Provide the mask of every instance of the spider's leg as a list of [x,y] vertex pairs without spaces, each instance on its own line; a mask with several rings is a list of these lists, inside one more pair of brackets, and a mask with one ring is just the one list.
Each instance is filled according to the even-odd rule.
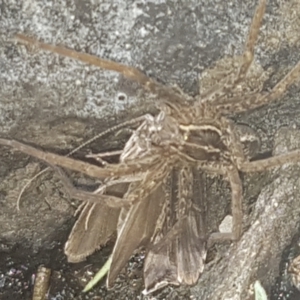
[[239,69],[238,75],[236,79],[234,80],[233,85],[234,86],[238,84],[239,82],[243,81],[252,62],[254,57],[255,44],[256,44],[263,17],[265,12],[266,4],[266,0],[260,0],[259,4],[256,9],[253,18],[249,31],[248,37],[245,46],[245,48],[244,52],[242,56],[242,63]]
[[[244,52],[241,58],[240,66],[237,72],[231,71],[226,75],[215,85],[205,93],[198,96],[194,106],[199,106],[206,102],[214,104],[217,109],[223,113],[230,112],[235,112],[235,108],[231,106],[232,99],[227,99],[228,95],[235,89],[238,84],[244,80],[251,65],[253,60],[254,55],[254,51],[259,31],[265,11],[266,5],[266,0],[260,0],[254,14],[245,46]],[[239,102],[244,99],[238,97],[233,101]]]
[[237,169],[235,168],[231,168],[233,169],[229,169],[227,175],[230,182],[232,193],[232,229],[233,239],[236,239],[235,240],[240,238],[242,233],[242,221],[243,217],[242,206],[242,183]]
[[266,93],[259,94],[255,93],[252,95],[247,96],[243,99],[239,98],[232,98],[229,102],[219,105],[224,108],[222,109],[237,113],[257,108],[275,100],[284,94],[287,89],[300,77],[300,62],[298,62],[294,68],[279,82],[273,88],[270,92]]
[[[141,159],[141,160],[138,159],[133,162],[129,162],[116,164],[108,164],[103,168],[89,163],[74,159],[69,157],[63,156],[48,152],[43,151],[17,141],[5,139],[0,138],[0,145],[8,146],[14,149],[37,158],[49,164],[54,165],[60,166],[71,170],[80,172],[92,177],[99,178],[107,178],[118,177],[135,174],[148,170],[149,163],[145,160]],[[154,163],[155,158],[151,161]]]
[[137,69],[132,67],[109,60],[102,59],[92,55],[75,51],[61,46],[57,46],[41,42],[35,39],[22,34],[16,34],[15,39],[20,43],[27,45],[36,47],[40,49],[61,55],[67,57],[92,65],[108,70],[115,71],[123,75],[127,78],[136,81],[145,86],[151,85],[153,79],[151,79]]
[[243,217],[242,206],[242,183],[238,171],[235,167],[230,167],[226,169],[227,179],[229,180],[232,192],[232,232],[226,233],[214,233],[209,237],[209,243],[221,240],[237,240],[241,237],[242,233],[242,221]]
[[75,51],[61,46],[57,46],[41,42],[35,39],[22,34],[16,34],[15,39],[19,42],[26,45],[34,46],[43,50],[58,54],[67,57],[92,65],[99,67],[103,69],[117,72],[121,74],[128,79],[135,81],[142,85],[147,90],[154,94],[158,95],[159,97],[164,98],[172,102],[177,101],[181,102],[185,99],[184,95],[180,95],[179,93],[175,92],[173,88],[165,86],[147,76],[136,68],[109,60],[102,59],[92,55]]
[[243,172],[256,172],[265,171],[265,170],[286,164],[290,164],[298,162],[300,162],[300,150],[296,150],[288,153],[283,154],[265,159],[255,161],[247,162],[249,161],[244,162],[239,166],[238,167],[239,170]]
[[[72,198],[79,200],[84,201],[91,203],[95,203],[101,205],[105,204],[106,205],[113,208],[121,208],[128,203],[122,197],[126,190],[127,182],[122,183],[121,181],[118,181],[113,184],[107,186],[102,192],[105,192],[109,186],[117,187],[118,192],[114,191],[114,195],[109,195],[97,192],[99,189],[93,192],[85,191],[75,187],[67,176],[60,167],[53,166],[53,167],[59,175],[69,196]],[[121,192],[119,187],[123,187]]]
[[[257,41],[258,34],[260,29],[266,6],[266,0],[260,0],[260,1],[255,11],[249,31],[243,54],[241,58],[240,66],[237,73],[235,72],[229,72],[227,76],[216,85],[212,87],[209,91],[201,95],[199,103],[207,102],[214,103],[221,108],[224,97],[229,93],[227,92],[234,89],[239,83],[245,79],[248,70],[253,60],[254,56],[255,45]],[[220,102],[220,104],[217,103]]]

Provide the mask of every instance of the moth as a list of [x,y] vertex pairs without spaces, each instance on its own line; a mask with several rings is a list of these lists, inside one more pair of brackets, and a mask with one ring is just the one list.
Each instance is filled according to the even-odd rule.
[[[194,285],[203,271],[206,254],[206,245],[208,240],[237,240],[242,234],[242,185],[239,172],[258,172],[287,163],[300,162],[300,150],[258,160],[250,160],[259,141],[249,135],[245,138],[243,127],[237,125],[226,116],[251,110],[267,104],[281,97],[290,85],[298,79],[300,72],[300,62],[280,81],[270,91],[264,91],[262,86],[250,91],[246,86],[248,76],[254,57],[254,51],[266,6],[266,0],[260,0],[254,14],[242,55],[235,58],[239,68],[228,70],[218,82],[205,92],[193,97],[186,94],[178,88],[168,87],[149,77],[135,68],[64,48],[43,43],[22,34],[16,35],[17,41],[24,44],[33,45],[41,49],[65,56],[109,70],[115,71],[140,84],[150,93],[156,96],[156,105],[159,110],[157,116],[147,115],[138,118],[137,127],[121,152],[118,164],[106,163],[101,166],[43,151],[19,142],[7,139],[0,139],[0,145],[8,146],[44,161],[56,167],[72,196],[87,201],[66,245],[65,251],[70,261],[82,260],[101,244],[105,244],[117,229],[117,239],[113,250],[111,266],[107,278],[107,286],[111,288],[115,279],[135,250],[143,246],[147,251],[144,268],[145,293],[149,293],[169,284],[180,285]],[[232,193],[232,232],[207,234],[205,228],[205,216],[202,203],[205,199],[197,189],[202,188],[202,181],[195,179],[202,172],[212,175],[221,175],[230,185]],[[93,193],[74,190],[60,167],[80,172],[104,180],[99,189]],[[88,250],[83,247],[85,242],[90,246]]]

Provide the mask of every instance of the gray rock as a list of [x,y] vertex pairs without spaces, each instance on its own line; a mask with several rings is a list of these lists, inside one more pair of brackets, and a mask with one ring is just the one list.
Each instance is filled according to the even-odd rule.
[[[194,95],[198,93],[198,75],[223,57],[241,53],[247,32],[257,1],[195,1],[77,1],[19,1],[3,0],[0,4],[0,118],[1,135],[33,144],[58,153],[64,154],[94,135],[115,124],[155,110],[153,98],[149,97],[135,84],[112,72],[108,72],[35,49],[28,49],[14,42],[14,34],[22,32],[45,42],[64,46],[137,67],[149,75],[169,85],[177,84],[187,93]],[[299,215],[297,193],[299,168],[295,166],[279,169],[271,173],[245,178],[245,212],[250,211],[254,204],[254,213],[245,216],[248,229],[241,240],[224,251],[224,258],[209,267],[191,293],[198,299],[246,299],[251,284],[258,278],[267,290],[274,283],[283,249],[288,246],[297,230],[297,220]],[[34,175],[41,165],[21,154],[0,149],[0,199],[1,203],[0,224],[0,236],[2,248],[10,258],[0,268],[5,287],[3,297],[9,294],[14,298],[23,293],[20,299],[30,299],[27,281],[37,264],[51,262],[51,251],[58,242],[63,243],[71,226],[68,222],[74,211],[73,205],[63,191],[58,180],[49,173],[33,182],[23,195],[20,213],[16,209],[16,200],[26,180]],[[288,1],[269,1],[256,52],[256,61],[266,69],[272,68],[270,79],[266,81],[265,89],[273,87],[300,58],[298,33],[300,28],[298,0]],[[272,151],[274,137],[280,128],[289,126],[279,132],[277,141],[284,144],[293,138],[291,148],[297,148],[298,131],[291,129],[299,127],[300,114],[299,87],[292,87],[279,104],[274,103],[254,111],[236,117],[237,122],[249,124],[262,138],[262,152]],[[99,292],[105,299],[142,298],[139,292],[128,290],[122,287],[111,293]],[[71,299],[81,286],[68,279],[61,290],[63,299]],[[216,212],[211,227],[217,227],[227,212],[222,209],[228,207],[228,200],[224,204],[212,205],[211,210]],[[186,299],[189,290],[174,290],[170,288],[157,297],[169,299]],[[118,147],[118,140],[113,138],[96,143],[92,149],[99,151]],[[17,281],[11,280],[12,265],[21,270],[22,262],[28,270]],[[21,261],[14,251],[16,243],[34,250],[25,253]],[[50,266],[54,269],[73,274],[75,267],[57,263]],[[39,249],[50,249],[46,259],[35,258]],[[256,203],[251,202],[260,193]],[[17,293],[11,294],[11,285]],[[87,183],[80,176],[80,182]]]

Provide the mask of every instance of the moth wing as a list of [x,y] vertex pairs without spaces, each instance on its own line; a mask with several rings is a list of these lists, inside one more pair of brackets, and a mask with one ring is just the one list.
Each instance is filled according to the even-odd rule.
[[120,211],[119,209],[111,208],[106,205],[89,203],[87,202],[81,212],[73,227],[65,246],[64,250],[69,262],[76,263],[84,260],[90,255],[100,248],[101,245],[105,245],[110,239],[116,231],[118,219]]
[[118,225],[118,237],[113,250],[112,261],[107,280],[107,287],[110,288],[120,272],[126,264],[135,250],[142,246],[147,246],[153,234],[155,226],[161,207],[161,203],[163,199],[161,185],[160,183],[147,197],[138,199],[138,201],[131,206],[124,221]]
[[206,249],[206,239],[202,233],[203,225],[199,221],[200,215],[199,217],[199,212],[191,211],[187,219],[183,221],[183,228],[178,237],[177,242],[177,267],[178,281],[182,284],[191,285],[195,284],[198,280],[204,268],[207,250]]
[[173,182],[174,178],[174,172],[172,171],[162,186],[163,190],[164,203],[159,217],[157,221],[154,235],[152,237],[150,246],[144,262],[144,279],[145,289],[142,294],[147,294],[152,293],[170,284],[178,285],[179,283],[177,279],[177,261],[174,242],[175,242],[174,236],[176,236],[176,228],[174,231],[174,224],[176,221],[175,199]]
[[169,179],[169,191],[165,188],[165,204],[168,209],[161,221],[160,229],[160,234],[152,238],[152,244],[145,260],[144,268],[145,294],[151,293],[169,284],[177,285],[182,284],[192,285],[196,283],[204,268],[204,264],[206,256],[206,244],[207,238],[206,234],[205,213],[205,206],[204,197],[206,188],[204,175],[197,170],[193,170],[189,168],[175,172]]
[[166,243],[159,252],[153,251],[150,250],[147,254],[144,265],[144,279],[145,289],[142,294],[149,294],[154,292],[170,284],[179,285],[177,278],[177,270],[176,261],[171,257],[172,249],[172,243]]
[[[65,246],[65,253],[68,257],[68,261],[74,263],[82,261],[88,256],[95,252],[99,248],[108,242],[117,230],[117,225],[120,213],[120,209],[107,206],[104,202],[99,204],[87,202],[84,206],[78,218],[73,227]],[[117,184],[107,190],[108,193],[112,192],[118,196],[124,194],[128,188],[128,184]]]
[[207,250],[207,240],[205,216],[206,211],[205,202],[206,188],[205,175],[198,170],[190,168],[180,172],[178,180],[178,197],[181,197],[180,202],[182,198],[185,198],[183,206],[184,206],[185,218],[178,216],[178,218],[182,218],[182,229],[179,233],[177,239],[177,268],[178,280],[181,284],[192,285],[197,282],[204,268]]

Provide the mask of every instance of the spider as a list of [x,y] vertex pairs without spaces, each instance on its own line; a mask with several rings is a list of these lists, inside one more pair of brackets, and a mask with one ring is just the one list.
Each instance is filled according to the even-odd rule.
[[[278,83],[268,93],[261,90],[236,92],[243,86],[254,58],[254,50],[266,5],[266,0],[260,0],[254,14],[242,56],[238,58],[239,64],[237,71],[231,70],[213,87],[194,98],[184,93],[179,89],[163,85],[134,68],[61,47],[46,44],[21,34],[16,35],[17,41],[109,70],[115,71],[140,84],[149,92],[158,97],[156,102],[159,112],[156,116],[146,115],[134,120],[138,126],[120,153],[119,163],[115,164],[106,163],[101,166],[46,152],[13,140],[0,139],[0,144],[11,147],[40,159],[53,166],[61,176],[71,196],[87,201],[65,247],[65,251],[70,261],[78,261],[90,254],[101,244],[105,243],[117,228],[117,239],[113,250],[111,267],[107,279],[107,286],[111,287],[117,276],[135,249],[144,246],[147,250],[144,268],[145,293],[152,292],[168,284],[195,284],[203,271],[208,238],[205,228],[205,218],[202,207],[203,197],[197,192],[196,183],[201,184],[201,180],[197,177],[202,172],[221,176],[230,183],[232,194],[232,233],[213,233],[208,239],[213,240],[238,240],[242,234],[242,185],[239,172],[258,172],[281,165],[300,161],[300,150],[260,160],[250,161],[251,153],[247,153],[239,128],[226,116],[254,109],[267,104],[282,96],[289,86],[298,79],[300,72],[300,62]],[[84,173],[92,177],[103,179],[103,185],[93,193],[77,190],[71,185],[63,171],[57,167],[61,167]],[[100,239],[85,233],[86,227],[98,228]],[[88,251],[80,247],[90,239],[94,239],[93,244]],[[98,159],[103,160],[100,153]]]

